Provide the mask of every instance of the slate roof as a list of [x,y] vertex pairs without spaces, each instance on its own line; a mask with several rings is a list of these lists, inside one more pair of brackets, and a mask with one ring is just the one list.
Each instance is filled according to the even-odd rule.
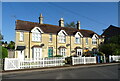
[[120,27],[115,27],[117,26],[110,25],[102,34],[102,36],[108,37],[117,36],[115,35],[120,35]]
[[57,34],[60,30],[64,29],[62,30],[65,30],[68,35],[73,35],[77,32],[79,32],[85,37],[92,37],[94,33],[95,34],[97,34],[100,38],[101,36],[94,32],[90,30],[85,30],[81,29],[79,30],[75,28],[63,27],[58,26],[54,25],[46,24],[41,24],[33,22],[18,20],[16,20],[16,29],[14,30],[21,30],[30,31],[35,27],[40,27],[41,30],[45,33],[50,33]]

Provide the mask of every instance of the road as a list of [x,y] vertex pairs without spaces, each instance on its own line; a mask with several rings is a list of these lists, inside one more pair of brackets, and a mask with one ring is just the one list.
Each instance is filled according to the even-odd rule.
[[120,69],[116,63],[115,65],[99,66],[90,67],[78,68],[63,69],[57,70],[42,71],[23,73],[25,72],[21,73],[16,73],[3,75],[3,77],[1,78],[6,79],[118,79],[119,76],[118,75],[118,70],[120,74]]

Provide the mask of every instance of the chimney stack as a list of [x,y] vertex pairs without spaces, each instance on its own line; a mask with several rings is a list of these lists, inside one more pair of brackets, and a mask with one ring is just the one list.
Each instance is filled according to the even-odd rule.
[[77,21],[77,29],[80,29],[80,21]]
[[39,19],[39,24],[43,24],[43,17],[41,13]]
[[59,26],[64,27],[64,19],[62,17],[59,21]]

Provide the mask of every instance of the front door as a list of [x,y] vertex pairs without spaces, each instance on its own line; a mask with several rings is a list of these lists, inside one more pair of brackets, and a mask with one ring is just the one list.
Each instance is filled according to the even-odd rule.
[[77,56],[82,56],[82,49],[78,49],[76,50]]
[[49,47],[48,50],[48,57],[53,57],[53,47]]
[[18,57],[20,60],[24,60],[25,56],[24,58],[24,50],[22,51],[18,51]]

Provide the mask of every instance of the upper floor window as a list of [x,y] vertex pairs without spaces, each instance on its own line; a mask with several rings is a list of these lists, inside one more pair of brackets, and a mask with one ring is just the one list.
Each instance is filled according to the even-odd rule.
[[66,36],[60,35],[59,36],[59,42],[61,43],[65,43],[66,41]]
[[92,44],[95,45],[97,44],[97,39],[96,38],[92,38]]
[[37,33],[33,32],[32,35],[32,41],[41,41],[41,33]]
[[61,30],[58,34],[58,39],[59,43],[65,43],[66,41],[66,35],[67,35],[65,31],[63,30]]
[[92,44],[95,45],[97,44],[97,39],[98,37],[95,33],[92,38]]
[[86,40],[86,44],[88,44],[88,38],[86,38],[85,42]]
[[80,44],[81,42],[81,37],[83,37],[81,33],[79,32],[78,31],[75,35],[75,42],[76,44]]
[[80,44],[80,37],[75,37],[75,43]]
[[31,30],[32,34],[32,41],[41,42],[42,40],[42,35],[43,31],[38,27],[35,27]]
[[24,39],[24,32],[20,32],[20,41],[23,41]]
[[52,42],[52,34],[49,34],[49,42]]

